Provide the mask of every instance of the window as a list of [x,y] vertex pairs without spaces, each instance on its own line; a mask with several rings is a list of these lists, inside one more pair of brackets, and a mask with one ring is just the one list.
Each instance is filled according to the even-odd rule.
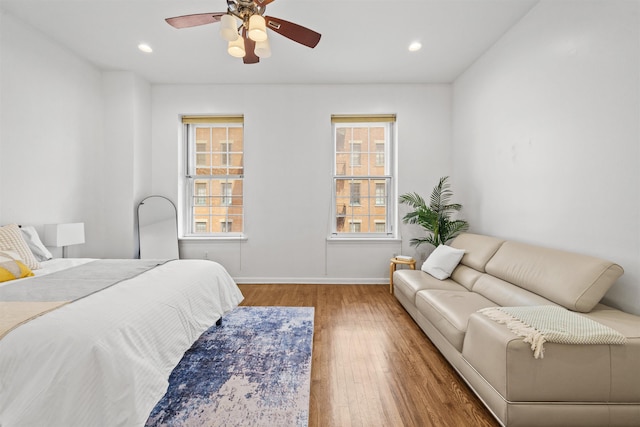
[[230,158],[229,154],[231,147],[231,143],[227,141],[226,142],[222,142],[220,145],[221,159],[221,165],[228,166],[231,164],[229,162]]
[[366,238],[375,237],[390,238],[394,237],[394,229],[396,205],[395,198],[392,191],[394,187],[394,174],[392,158],[394,139],[395,115],[383,116],[332,116],[334,152],[333,191],[333,211],[335,215],[332,228],[332,237],[351,237]]
[[361,164],[361,142],[359,141],[350,141],[351,153],[351,165],[354,166],[360,166]]
[[351,182],[349,183],[350,187],[350,205],[353,206],[360,206],[360,183],[358,182]]
[[350,232],[354,233],[358,233],[361,232],[361,221],[359,220],[350,220]]
[[207,194],[208,196],[207,182],[200,182],[196,181],[195,186],[195,192],[197,196],[195,200],[195,204],[198,206],[202,206],[207,205]]
[[383,206],[386,204],[385,187],[385,183],[383,182],[381,183],[376,183],[375,186],[375,202],[376,206]]
[[233,188],[231,183],[227,182],[222,182],[221,185],[221,191],[222,197],[221,204],[225,206],[229,206],[232,205],[233,201]]
[[376,141],[375,145],[376,149],[376,166],[384,166],[385,158],[384,152],[385,150],[385,145],[384,141],[380,142],[381,141]]
[[243,231],[244,210],[243,205],[243,179],[244,175],[243,154],[243,116],[207,117],[184,116],[182,120],[185,128],[186,154],[186,172],[184,177],[185,193],[185,205],[182,214],[184,221],[185,236],[240,236]]

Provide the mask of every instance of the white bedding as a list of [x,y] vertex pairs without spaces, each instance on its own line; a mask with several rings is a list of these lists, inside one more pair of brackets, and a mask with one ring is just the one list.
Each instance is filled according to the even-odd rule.
[[[70,427],[75,426],[142,426],[156,403],[166,392],[169,375],[184,353],[200,335],[224,314],[239,304],[243,298],[240,290],[224,268],[215,262],[200,260],[179,260],[169,262],[90,296],[57,309],[16,328],[0,340],[0,427],[26,426]],[[60,260],[44,263],[44,272],[62,268]],[[75,265],[88,260],[61,260]]]

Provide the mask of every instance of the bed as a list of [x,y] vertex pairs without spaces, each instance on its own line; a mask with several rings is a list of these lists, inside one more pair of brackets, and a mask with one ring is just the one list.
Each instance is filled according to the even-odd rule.
[[[118,282],[90,295],[78,299],[23,323],[0,338],[0,426],[143,426],[153,408],[166,391],[170,374],[185,352],[202,333],[243,300],[242,293],[221,264],[206,260],[173,260],[159,263],[142,273]],[[35,276],[0,283],[0,288],[11,285],[29,286],[41,277],[56,277],[56,272],[76,268],[84,271],[100,261],[89,259],[52,259],[39,263],[40,268],[32,270]]]

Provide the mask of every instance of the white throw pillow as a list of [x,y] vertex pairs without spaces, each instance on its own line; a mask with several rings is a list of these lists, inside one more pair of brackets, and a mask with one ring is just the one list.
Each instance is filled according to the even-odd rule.
[[31,250],[33,254],[38,261],[44,261],[52,259],[53,257],[49,250],[45,247],[40,238],[36,230],[33,226],[21,226],[20,229],[27,244]]
[[443,245],[439,245],[429,256],[422,266],[421,270],[440,280],[443,280],[448,278],[459,263],[463,256],[465,251],[462,249],[458,249]]

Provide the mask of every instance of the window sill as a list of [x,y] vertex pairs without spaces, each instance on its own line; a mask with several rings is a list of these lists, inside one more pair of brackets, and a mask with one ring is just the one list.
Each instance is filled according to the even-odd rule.
[[366,242],[387,243],[401,243],[403,239],[396,237],[344,237],[328,236],[326,240],[330,243],[362,243]]
[[244,235],[237,235],[235,236],[187,236],[179,237],[178,241],[197,242],[214,242],[235,241],[244,241],[248,240],[248,236]]

